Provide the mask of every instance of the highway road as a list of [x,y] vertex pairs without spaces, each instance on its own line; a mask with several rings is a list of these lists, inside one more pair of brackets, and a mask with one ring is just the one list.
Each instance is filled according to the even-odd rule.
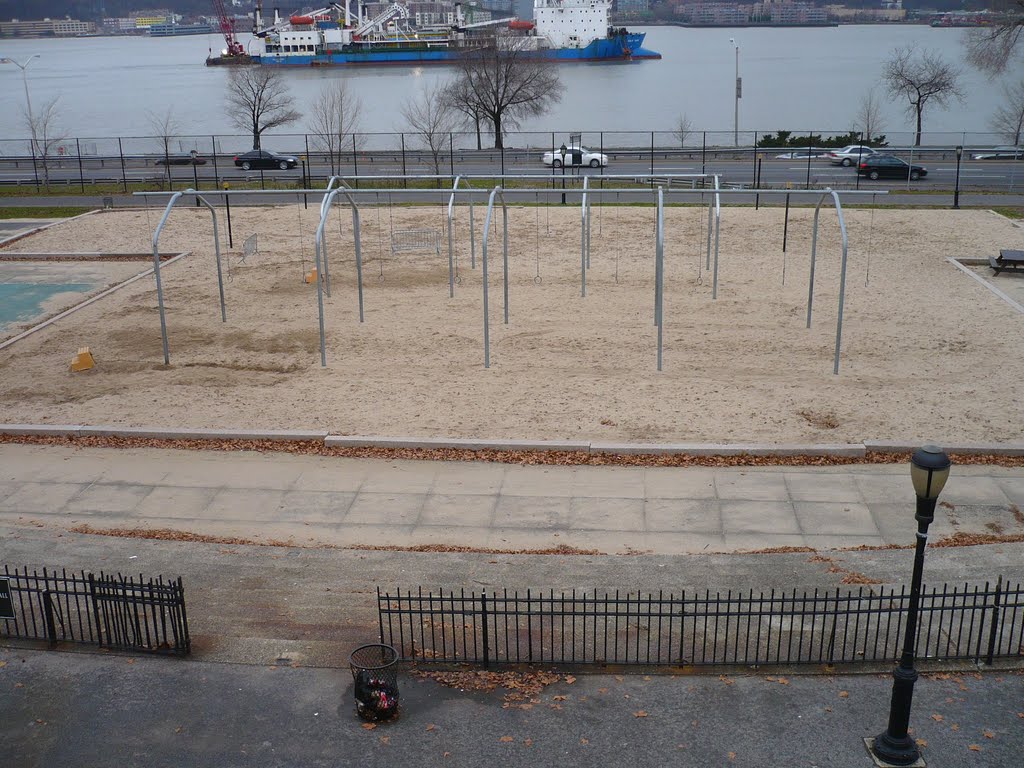
[[[777,158],[773,153],[734,152],[700,153],[622,151],[611,154],[606,169],[564,169],[568,186],[574,176],[590,175],[593,182],[608,174],[644,175],[719,174],[722,185],[770,188],[830,187],[844,189],[952,190],[956,184],[957,166],[953,152],[935,153],[927,160],[913,159],[928,168],[927,178],[917,181],[885,179],[874,182],[858,177],[854,169],[834,166],[824,159]],[[321,157],[310,157],[311,163],[291,170],[244,171],[234,166],[231,156],[217,156],[198,166],[171,166],[171,179],[175,189],[196,185],[208,189],[224,185],[257,184],[303,186],[304,172],[308,188],[323,186],[332,169]],[[75,157],[48,161],[50,184],[58,189],[98,183],[121,185],[158,182],[166,177],[165,168],[149,157],[115,158],[82,157],[81,165]],[[493,151],[467,152],[441,158],[439,173],[469,175],[532,174],[538,176],[538,183],[561,185],[562,169],[546,169],[536,152],[508,150],[503,154]],[[340,172],[346,175],[387,175],[390,182],[380,181],[379,186],[394,185],[393,177],[403,174],[430,174],[434,170],[422,153],[379,152],[345,156]],[[961,164],[959,185],[962,190],[1018,193],[1024,189],[1024,161],[970,161]],[[29,160],[0,158],[0,186],[32,186],[43,180],[42,171]]]

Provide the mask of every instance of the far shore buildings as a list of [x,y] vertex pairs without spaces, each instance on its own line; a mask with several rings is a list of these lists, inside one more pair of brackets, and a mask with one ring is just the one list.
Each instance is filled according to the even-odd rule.
[[6,38],[19,37],[35,38],[42,37],[72,37],[97,33],[95,22],[69,19],[52,19],[46,18],[41,20],[20,20],[0,21],[0,37]]

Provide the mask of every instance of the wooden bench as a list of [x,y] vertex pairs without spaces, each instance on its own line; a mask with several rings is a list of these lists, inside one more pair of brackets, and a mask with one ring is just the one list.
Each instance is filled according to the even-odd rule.
[[996,276],[1002,271],[1008,269],[1016,271],[1020,267],[1024,267],[1024,250],[1001,249],[998,257],[990,257],[989,262]]

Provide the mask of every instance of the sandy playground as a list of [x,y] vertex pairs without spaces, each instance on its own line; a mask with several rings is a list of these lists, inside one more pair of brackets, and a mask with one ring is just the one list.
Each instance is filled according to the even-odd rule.
[[[778,208],[723,208],[718,301],[704,267],[705,208],[667,208],[664,371],[656,371],[656,330],[653,324],[654,208],[594,207],[588,297],[579,297],[580,213],[578,206],[511,208],[510,323],[503,325],[500,215],[490,244],[491,369],[483,367],[481,270],[470,267],[467,207],[457,210],[455,236],[461,282],[448,298],[447,250],[390,254],[391,230],[427,226],[445,232],[443,206],[363,208],[362,220],[366,322],[358,323],[351,217],[345,209],[333,215],[328,229],[333,295],[326,303],[328,367],[320,367],[316,288],[302,279],[311,266],[318,205],[308,208],[233,208],[234,250],[228,251],[223,218],[228,322],[220,321],[210,214],[187,206],[174,210],[161,242],[161,251],[192,253],[164,270],[171,366],[163,366],[154,279],[137,282],[0,352],[0,422],[283,429],[320,428],[343,434],[599,440],[650,442],[842,442],[869,439],[1011,441],[1024,439],[1024,316],[947,261],[947,257],[984,257],[1006,247],[1024,248],[1024,229],[989,211],[847,210],[850,248],[841,371],[832,375],[840,263],[839,230],[833,210],[822,211],[812,329],[805,329],[812,209],[792,209],[787,254],[782,253],[783,211]],[[21,251],[146,251],[160,214],[155,210],[99,213],[54,227],[10,246]],[[91,346],[99,365],[87,373],[69,373],[69,358],[83,345]],[[241,240],[258,232],[259,255],[240,263]],[[1006,275],[986,280],[1017,290],[1021,277]],[[478,261],[485,207],[476,207]]]

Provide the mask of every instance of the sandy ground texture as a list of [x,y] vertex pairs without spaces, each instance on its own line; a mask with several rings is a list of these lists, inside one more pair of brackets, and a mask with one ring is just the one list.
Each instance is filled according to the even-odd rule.
[[[1002,248],[1024,248],[1024,230],[990,211],[848,210],[849,260],[840,375],[833,375],[841,248],[835,212],[822,211],[811,330],[805,328],[813,209],[791,210],[787,254],[782,253],[783,210],[726,207],[722,214],[717,301],[704,263],[705,211],[691,206],[666,209],[664,371],[657,372],[654,318],[654,208],[595,207],[586,299],[580,296],[580,212],[577,206],[510,208],[509,325],[503,321],[500,215],[490,240],[491,369],[483,367],[481,240],[484,210],[477,208],[477,269],[470,266],[467,208],[457,209],[455,237],[460,283],[448,298],[447,249],[391,254],[392,230],[428,227],[445,232],[443,207],[362,209],[365,323],[358,323],[351,215],[332,214],[327,231],[333,294],[325,303],[328,366],[320,367],[316,289],[302,279],[311,266],[317,205],[233,210],[234,250],[228,253],[224,228],[227,323],[220,320],[210,214],[187,207],[174,211],[160,244],[161,250],[194,252],[164,271],[171,366],[163,366],[154,279],[148,277],[0,353],[0,421],[178,427],[322,428],[343,434],[642,441],[843,442],[865,440],[1011,441],[1024,439],[1024,317],[946,260],[948,256],[984,258]],[[150,211],[101,213],[52,228],[13,245],[23,251],[146,250],[159,214]],[[82,344],[91,346],[99,365],[87,373],[70,374],[67,361]],[[241,240],[258,232],[259,255],[240,263]]]

